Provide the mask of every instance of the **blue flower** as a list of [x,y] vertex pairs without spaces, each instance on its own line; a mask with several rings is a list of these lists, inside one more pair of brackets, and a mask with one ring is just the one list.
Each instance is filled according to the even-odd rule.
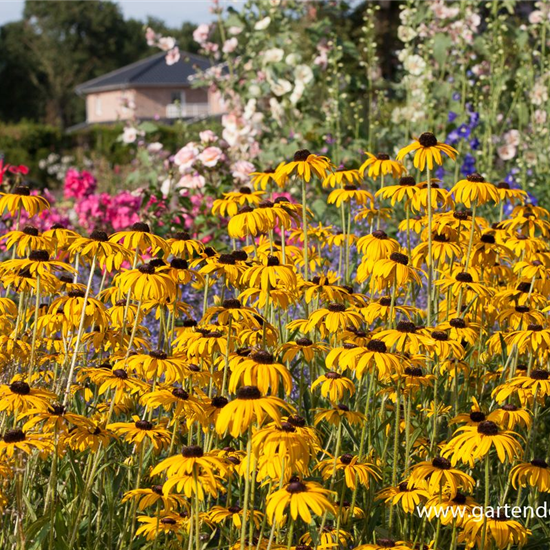
[[462,163],[461,169],[461,173],[465,176],[467,176],[475,172],[475,166],[476,160],[474,156],[469,153],[467,153],[464,158],[463,165]]
[[476,127],[479,123],[480,116],[479,112],[470,111],[470,126],[471,128]]
[[455,101],[460,101],[461,97],[461,94],[458,92],[454,92],[452,95],[452,100]]
[[448,144],[453,145],[455,145],[460,141],[461,137],[457,129],[453,129],[448,135],[446,140]]
[[476,138],[472,138],[474,139],[470,140],[469,144],[472,150],[478,150],[480,146],[480,141]]
[[458,127],[457,131],[461,138],[468,139],[470,136],[471,131],[470,127],[465,124],[463,124]]
[[445,173],[446,173],[443,167],[443,166],[439,165],[435,172],[435,177],[441,180],[443,180]]
[[453,111],[449,111],[448,116],[448,122],[451,123],[457,118],[458,114]]

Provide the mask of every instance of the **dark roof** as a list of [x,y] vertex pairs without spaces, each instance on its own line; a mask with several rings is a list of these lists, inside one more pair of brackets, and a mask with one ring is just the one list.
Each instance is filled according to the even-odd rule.
[[167,64],[165,58],[165,51],[160,53],[121,68],[86,82],[76,87],[76,91],[79,95],[95,92],[131,88],[158,86],[164,87],[168,86],[189,85],[191,77],[199,70],[207,70],[211,65],[207,58],[182,51],[180,61],[172,65]]

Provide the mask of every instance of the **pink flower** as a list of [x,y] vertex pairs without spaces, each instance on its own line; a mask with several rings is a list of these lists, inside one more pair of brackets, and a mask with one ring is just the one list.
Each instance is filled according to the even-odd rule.
[[168,51],[165,57],[166,63],[170,66],[175,64],[180,60],[181,56],[180,52],[178,47],[176,46]]
[[158,41],[158,46],[161,50],[166,51],[173,50],[176,46],[176,42],[174,38],[172,37],[161,37]]
[[225,53],[230,53],[234,52],[238,45],[238,41],[237,38],[233,37],[225,41],[223,45],[222,51]]
[[154,46],[156,42],[157,38],[157,35],[154,30],[150,27],[149,26],[146,30],[145,37],[149,46]]
[[245,160],[240,160],[235,162],[231,167],[233,177],[243,183],[247,182],[249,179],[249,175],[255,168],[253,164]]
[[210,26],[206,24],[200,24],[193,33],[193,39],[201,45],[207,41],[210,33]]
[[203,188],[206,182],[205,178],[201,175],[197,173],[183,175],[176,185],[176,188],[187,189],[198,189]]
[[204,149],[202,153],[198,157],[204,166],[209,167],[213,167],[223,158],[223,153],[221,149],[215,146],[211,146]]
[[186,170],[192,167],[192,166],[198,157],[199,151],[194,142],[190,142],[177,152],[174,158],[174,162],[179,168],[182,173]]
[[200,137],[202,143],[212,143],[214,142],[218,139],[215,133],[211,130],[206,130],[199,133],[199,137]]
[[64,186],[64,196],[66,199],[71,198],[81,199],[90,195],[96,190],[97,182],[92,174],[84,170],[80,172],[74,168],[70,168],[65,175]]

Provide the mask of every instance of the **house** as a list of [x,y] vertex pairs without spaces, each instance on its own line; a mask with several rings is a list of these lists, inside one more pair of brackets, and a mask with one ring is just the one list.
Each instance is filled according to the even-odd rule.
[[202,118],[221,114],[223,110],[217,93],[211,91],[207,88],[191,88],[192,78],[198,70],[206,70],[211,66],[209,59],[182,51],[180,61],[172,65],[166,64],[165,53],[162,52],[83,83],[76,88],[76,93],[86,98],[86,124],[108,123],[135,118],[139,120],[160,120],[166,122],[181,118],[186,119]]

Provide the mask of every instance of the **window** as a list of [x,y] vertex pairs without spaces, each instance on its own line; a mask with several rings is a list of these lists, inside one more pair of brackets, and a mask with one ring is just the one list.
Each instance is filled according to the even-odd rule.
[[173,91],[171,95],[171,104],[176,104],[185,105],[186,101],[185,91]]
[[101,96],[97,95],[95,99],[95,114],[97,115],[101,115],[102,113],[102,109]]

